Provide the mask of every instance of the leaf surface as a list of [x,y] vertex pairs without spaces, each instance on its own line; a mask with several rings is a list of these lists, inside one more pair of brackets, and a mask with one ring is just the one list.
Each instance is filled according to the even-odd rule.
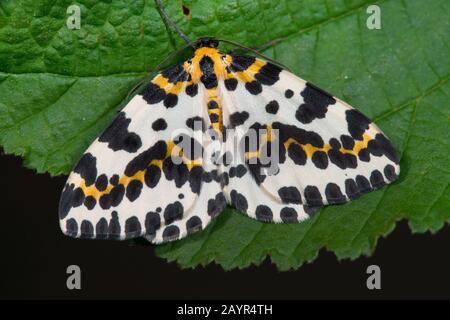
[[[281,271],[297,267],[314,259],[322,248],[332,251],[340,258],[353,258],[373,252],[378,238],[391,232],[399,219],[408,219],[413,232],[438,231],[450,217],[450,105],[450,27],[448,17],[450,2],[443,0],[380,1],[376,3],[381,9],[381,30],[367,29],[367,7],[374,3],[365,1],[250,1],[164,1],[170,15],[192,39],[207,35],[234,40],[249,46],[269,45],[263,52],[289,67],[298,75],[353,105],[375,121],[391,139],[401,155],[401,175],[397,182],[348,204],[326,207],[312,219],[301,224],[275,225],[254,221],[228,208],[204,231],[177,242],[157,247],[157,254],[184,267],[193,267],[214,262],[228,269],[261,263],[268,255]],[[55,175],[69,172],[74,163],[91,142],[109,123],[132,86],[182,43],[177,35],[168,33],[151,1],[78,1],[81,9],[81,30],[71,30],[66,27],[68,1],[2,1],[0,5],[0,144],[5,152],[23,156],[25,166]]]

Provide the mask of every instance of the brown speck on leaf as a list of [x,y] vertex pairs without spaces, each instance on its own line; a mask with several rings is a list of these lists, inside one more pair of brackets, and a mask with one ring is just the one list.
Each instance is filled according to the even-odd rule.
[[189,16],[190,12],[190,9],[186,6],[183,4],[182,5],[182,9],[183,13],[185,16]]

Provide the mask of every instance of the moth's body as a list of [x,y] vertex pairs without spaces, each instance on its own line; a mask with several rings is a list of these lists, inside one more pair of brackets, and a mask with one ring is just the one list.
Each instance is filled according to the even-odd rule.
[[[114,121],[87,150],[70,175],[62,196],[60,206],[61,227],[66,234],[74,237],[124,239],[143,236],[155,243],[175,240],[202,229],[228,204],[251,217],[266,222],[298,222],[308,218],[321,206],[347,202],[396,179],[399,168],[394,148],[378,127],[355,109],[276,65],[254,57],[220,53],[215,39],[200,39],[191,59],[160,72],[118,115]],[[203,153],[188,152],[182,145],[182,140],[203,148],[214,139],[208,128],[217,133],[221,142],[225,141],[224,129],[233,129],[240,143],[248,137],[251,130],[263,129],[256,146],[246,146],[241,154],[234,154],[231,163],[215,163]],[[279,156],[276,174],[262,174],[261,153],[269,147],[269,143],[276,143]],[[175,134],[181,128],[184,133]]]
[[201,47],[196,50],[192,59],[184,63],[184,68],[191,76],[193,83],[197,84],[201,82],[206,90],[206,104],[208,107],[209,118],[212,124],[212,128],[218,131],[222,131],[222,108],[220,96],[218,89],[218,80],[226,78],[226,68],[230,61],[230,56],[221,54],[216,48],[208,47]]

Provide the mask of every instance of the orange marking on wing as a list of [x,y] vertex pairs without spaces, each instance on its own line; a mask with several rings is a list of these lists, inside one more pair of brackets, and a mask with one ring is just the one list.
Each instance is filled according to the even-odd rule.
[[251,82],[255,80],[255,76],[266,63],[266,62],[263,61],[259,59],[256,59],[254,63],[247,68],[246,70],[242,71],[238,71],[234,73],[238,79],[246,83],[247,82]]
[[152,81],[153,83],[157,85],[161,88],[165,90],[166,93],[171,93],[177,95],[179,94],[182,88],[190,84],[192,82],[179,81],[181,82],[174,83],[170,83],[167,78],[166,79],[163,75],[159,74]]
[[342,146],[339,150],[343,153],[348,153],[357,156],[361,149],[367,148],[368,144],[372,139],[372,138],[367,132],[363,134],[363,140],[357,141],[355,141],[355,144],[352,150],[344,149]]
[[[180,156],[183,160],[183,162],[187,167],[190,172],[195,166],[202,166],[202,158],[198,159],[191,160],[184,156],[182,149],[172,141],[168,141],[167,144],[167,149],[165,159],[155,159],[150,161],[149,166],[152,165],[156,166],[162,171],[164,160],[172,156]],[[102,195],[109,194],[114,187],[114,185],[110,184],[102,191],[98,190],[94,184],[87,186],[85,180],[81,178],[80,186],[85,196],[92,196],[98,201]],[[132,176],[125,175],[121,176],[118,183],[122,185],[126,188],[132,180],[137,180],[144,184],[147,169],[136,171],[136,173]]]
[[[288,150],[290,145],[293,143],[299,145],[305,152],[308,158],[311,158],[316,151],[322,151],[327,153],[331,148],[330,144],[326,144],[321,148],[316,147],[310,144],[302,144],[290,137],[284,144],[285,149]],[[372,140],[371,136],[367,133],[364,133],[363,140],[355,142],[355,146],[351,149],[346,149],[342,147],[340,148],[340,152],[350,154],[357,156],[361,149],[367,148],[368,143]]]

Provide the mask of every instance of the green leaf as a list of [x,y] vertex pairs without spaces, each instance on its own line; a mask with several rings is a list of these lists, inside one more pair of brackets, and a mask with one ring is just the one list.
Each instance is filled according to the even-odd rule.
[[[381,30],[369,30],[365,24],[369,14],[365,11],[372,1],[271,1],[267,0],[193,1],[165,1],[170,15],[191,38],[207,35],[238,41],[248,46],[269,45],[263,52],[290,67],[294,72],[355,106],[375,121],[394,142],[401,156],[401,175],[396,183],[345,205],[327,207],[312,219],[300,224],[276,225],[254,221],[228,208],[204,231],[177,242],[157,247],[157,254],[184,267],[191,267],[215,262],[228,269],[261,263],[268,255],[281,271],[297,267],[314,259],[322,248],[332,251],[340,258],[354,258],[372,253],[378,238],[391,232],[399,219],[407,219],[414,232],[438,231],[450,217],[450,106],[450,27],[448,17],[449,1],[392,0],[375,2],[381,9]],[[29,1],[2,1],[0,5],[0,143],[6,152],[24,156],[26,167],[53,174],[68,173],[75,162],[89,144],[105,127],[119,108],[124,97],[137,81],[182,42],[176,34],[169,35],[151,1],[77,1],[81,8],[81,30],[69,30],[66,26],[67,8],[73,1]],[[189,15],[184,16],[181,3],[190,10]]]

